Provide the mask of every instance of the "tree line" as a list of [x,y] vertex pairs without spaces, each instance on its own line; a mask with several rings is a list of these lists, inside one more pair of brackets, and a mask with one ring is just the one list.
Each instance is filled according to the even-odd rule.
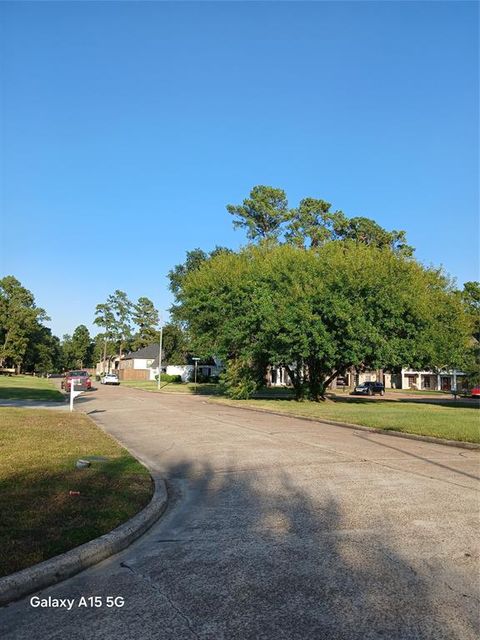
[[[146,297],[140,297],[135,304],[130,300],[125,292],[121,290],[115,290],[113,294],[109,295],[106,301],[96,306],[94,323],[103,330],[96,338],[95,362],[119,355],[120,359],[125,352],[135,351],[154,343],[158,343],[160,338],[159,313],[150,299]],[[167,323],[163,328],[162,344],[165,364],[183,363],[188,349],[187,338],[181,327],[175,323]]]
[[[14,369],[16,373],[58,373],[69,369],[94,367],[99,361],[121,355],[126,351],[133,351],[159,341],[159,314],[152,301],[146,297],[140,297],[135,303],[131,302],[125,292],[117,290],[95,309],[95,324],[102,328],[102,332],[92,337],[87,327],[83,324],[78,325],[71,335],[66,333],[60,340],[44,323],[50,320],[45,310],[36,305],[34,295],[13,276],[6,276],[0,280],[0,369]],[[163,342],[165,362],[176,363],[184,361],[188,349],[185,335],[180,326],[170,323],[163,327]]]
[[404,366],[420,369],[464,368],[474,376],[478,370],[479,284],[472,281],[459,292],[453,282],[441,269],[426,267],[414,258],[414,248],[407,244],[405,231],[388,231],[369,218],[347,216],[341,211],[332,211],[330,202],[309,197],[302,199],[297,207],[290,209],[284,190],[257,185],[240,205],[226,205],[236,227],[246,229],[248,244],[237,252],[219,246],[209,253],[199,249],[187,252],[186,261],[169,272],[170,288],[175,297],[171,315],[188,333],[192,348],[201,356],[218,355],[228,364],[223,384],[233,397],[247,397],[263,385],[268,366],[282,366],[287,369],[297,397],[319,400],[332,380],[350,369],[397,369]]

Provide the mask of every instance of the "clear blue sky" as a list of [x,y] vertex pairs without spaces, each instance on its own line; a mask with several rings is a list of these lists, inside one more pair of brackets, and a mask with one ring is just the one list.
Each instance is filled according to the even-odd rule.
[[323,197],[348,214],[370,216],[387,228],[404,228],[421,261],[442,265],[460,282],[478,278],[478,6],[472,2],[195,3],[1,2],[2,36],[2,274],[13,274],[36,295],[37,303],[50,313],[54,334],[70,333],[80,322],[91,326],[95,305],[118,287],[134,298],[145,294],[165,311],[171,303],[165,274],[191,249],[219,244],[237,247],[245,241],[242,231],[234,231],[225,204],[240,202],[257,183],[285,188],[292,206],[303,196]]

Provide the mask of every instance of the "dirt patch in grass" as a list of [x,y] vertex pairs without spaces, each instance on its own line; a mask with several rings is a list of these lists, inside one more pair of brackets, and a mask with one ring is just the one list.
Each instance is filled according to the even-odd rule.
[[0,399],[13,400],[17,399],[60,402],[64,400],[64,395],[56,389],[54,384],[50,379],[21,375],[13,376],[0,376]]
[[[83,414],[8,408],[1,408],[0,413],[0,536],[0,576],[9,574],[64,552],[108,532],[137,513],[151,500],[153,485],[148,470]],[[79,458],[92,460],[90,468],[79,470],[74,466]],[[70,496],[69,491],[80,491],[80,496]]]

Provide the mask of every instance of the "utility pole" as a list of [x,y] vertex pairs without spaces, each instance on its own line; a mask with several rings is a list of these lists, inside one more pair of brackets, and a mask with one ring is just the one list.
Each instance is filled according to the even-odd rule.
[[107,343],[107,338],[105,333],[104,342],[103,358],[102,365],[102,373],[105,374],[105,363],[106,359]]
[[194,380],[195,388],[195,392],[196,394],[198,390],[197,379],[197,375],[198,363],[200,359],[201,358],[195,357],[191,358],[194,362]]
[[162,324],[160,324],[160,328],[159,347],[159,369],[157,387],[158,391],[160,391],[161,387],[161,383],[162,361],[162,348],[163,332],[163,328]]

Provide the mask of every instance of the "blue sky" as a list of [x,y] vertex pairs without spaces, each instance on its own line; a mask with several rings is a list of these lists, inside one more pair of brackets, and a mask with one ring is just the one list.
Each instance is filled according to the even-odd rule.
[[95,305],[118,287],[134,299],[145,294],[165,311],[171,303],[165,274],[193,247],[211,248],[217,244],[237,247],[245,241],[242,231],[234,231],[225,204],[239,203],[256,183],[285,188],[292,206],[303,196],[322,197],[349,215],[366,215],[388,228],[404,228],[421,261],[441,265],[460,282],[478,278],[478,6],[472,2],[267,2],[29,3],[1,2],[2,42],[1,273],[16,275],[52,317],[51,327],[58,336],[83,323],[91,328]]

